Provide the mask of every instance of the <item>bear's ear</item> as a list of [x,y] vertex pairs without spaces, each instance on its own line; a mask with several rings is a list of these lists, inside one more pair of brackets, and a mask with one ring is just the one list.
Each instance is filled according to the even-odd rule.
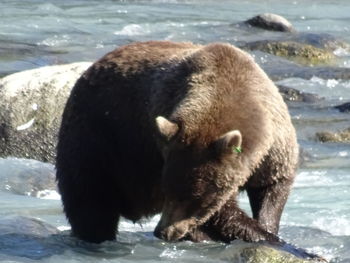
[[216,148],[220,154],[223,153],[235,153],[233,152],[239,153],[241,152],[242,138],[242,136],[239,130],[233,130],[226,133],[219,138],[216,142]]
[[158,130],[162,137],[169,141],[176,135],[179,129],[179,127],[176,123],[172,122],[161,116],[158,116],[156,119],[156,126]]

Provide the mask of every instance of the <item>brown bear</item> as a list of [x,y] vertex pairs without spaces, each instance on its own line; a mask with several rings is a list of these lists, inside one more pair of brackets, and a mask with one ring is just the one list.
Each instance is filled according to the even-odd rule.
[[[86,241],[97,242],[115,239],[120,216],[135,221],[161,212],[162,216],[154,235],[169,241],[213,239],[228,242],[234,239],[249,241],[265,240],[274,242],[279,240],[277,236],[280,218],[294,178],[298,157],[298,148],[295,131],[286,105],[274,84],[248,54],[229,44],[216,43],[203,46],[190,43],[179,43],[153,41],[130,44],[114,50],[92,65],[80,78],[73,89],[64,111],[57,150],[57,178],[65,212],[75,236]],[[247,190],[254,218],[246,215],[237,205],[236,197],[240,190]]]

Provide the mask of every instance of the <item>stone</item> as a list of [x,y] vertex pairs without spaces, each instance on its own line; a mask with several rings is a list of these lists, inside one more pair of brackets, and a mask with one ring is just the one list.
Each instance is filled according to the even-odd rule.
[[348,102],[343,104],[333,107],[339,110],[341,112],[343,112],[350,113],[350,102]]
[[332,64],[336,60],[336,56],[331,52],[325,49],[318,48],[314,46],[307,44],[300,43],[292,41],[275,41],[263,40],[261,41],[257,41],[245,44],[242,48],[249,50],[259,50],[276,56],[280,56],[286,58],[302,65],[312,66],[313,65]]
[[259,28],[272,31],[288,32],[292,32],[295,31],[295,30],[292,25],[288,20],[281,16],[274,14],[269,13],[265,13],[256,16],[252,18],[245,21],[244,23],[250,25],[250,26]]
[[296,257],[291,254],[277,250],[274,249],[266,246],[255,246],[257,247],[252,247],[243,249],[241,256],[244,260],[244,262],[249,263],[261,262],[278,263],[303,263],[310,262],[308,260]]
[[322,132],[317,132],[316,135],[316,139],[322,142],[333,142],[350,143],[350,127],[341,131],[331,132],[326,131]]
[[42,162],[31,160],[26,160],[14,158],[8,158],[6,159],[0,159],[0,191],[8,191],[15,194],[36,197],[42,198],[48,195],[53,194],[58,197],[56,190],[55,171],[53,165],[47,163],[43,164]]
[[0,80],[0,157],[4,157],[13,156],[21,158],[35,159],[41,161],[54,163],[56,152],[57,136],[60,125],[62,112],[72,87],[75,83],[77,79],[92,63],[87,62],[83,62],[64,65],[49,66],[8,75]]
[[300,91],[296,89],[282,85],[277,85],[278,88],[282,96],[285,101],[302,102],[313,103],[324,99],[324,98],[319,96],[316,94],[309,93]]
[[214,253],[214,257],[223,260],[230,262],[254,263],[258,262],[281,263],[305,263],[320,262],[325,261],[322,257],[314,255],[311,257],[306,256],[304,250],[300,249],[292,249],[293,251],[286,249],[277,248],[272,246],[268,246],[263,244],[250,244],[239,241],[233,241],[224,251],[220,251],[218,255]]
[[350,49],[350,45],[345,41],[340,38],[334,36],[326,33],[317,33],[299,32],[301,33],[294,34],[287,37],[286,40],[297,42],[303,44],[307,44],[321,49],[325,49],[329,51],[334,51],[338,49],[343,49],[347,51],[349,51]]
[[[272,80],[276,81],[288,78],[295,78],[310,79],[313,77],[318,77],[324,79],[333,79],[350,80],[350,68],[346,68],[334,66],[317,66],[311,67],[303,66],[294,62],[288,60],[281,57],[275,56],[258,51],[254,51],[255,60],[263,69],[269,76]],[[260,60],[260,57],[265,58]]]
[[22,216],[5,216],[0,219],[0,236],[15,234],[18,235],[29,235],[39,237],[47,237],[54,234],[58,234],[59,230],[55,227],[38,219]]

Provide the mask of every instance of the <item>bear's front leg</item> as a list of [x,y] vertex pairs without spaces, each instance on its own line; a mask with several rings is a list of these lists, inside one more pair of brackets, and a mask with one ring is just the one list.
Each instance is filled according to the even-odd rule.
[[277,236],[267,231],[260,225],[258,221],[254,219],[249,217],[246,213],[239,208],[236,201],[234,197],[231,197],[221,209],[209,219],[207,223],[200,227],[200,230],[211,239],[218,241],[229,242],[233,240],[238,239],[249,242],[267,241],[273,244],[278,244],[282,242]]
[[278,249],[288,252],[300,258],[309,259],[313,259],[324,262],[328,262],[317,255],[308,252],[302,248],[298,248],[286,242],[275,235],[265,230],[263,226],[261,226],[257,220],[251,218],[242,211],[237,205],[237,201],[232,197],[220,210],[203,225],[196,228],[189,232],[183,240],[190,240],[195,242],[207,240],[220,241],[228,243],[236,239],[238,239],[249,242],[255,242],[264,241]]
[[253,215],[253,218],[257,220],[266,230],[272,233],[277,234],[279,229],[279,224],[282,212],[287,200],[291,187],[293,180],[288,177],[282,179],[275,183],[270,185],[257,187],[247,186],[247,191]]

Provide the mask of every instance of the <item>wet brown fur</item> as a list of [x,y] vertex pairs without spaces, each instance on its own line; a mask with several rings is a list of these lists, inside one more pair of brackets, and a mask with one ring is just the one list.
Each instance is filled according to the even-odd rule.
[[[186,43],[159,42],[155,41],[132,44],[116,49],[95,63],[77,82],[67,103],[60,130],[57,157],[57,179],[65,211],[74,235],[87,241],[98,242],[115,239],[119,217],[123,216],[134,221],[163,211],[162,218],[155,232],[156,236],[169,240],[190,239],[195,241],[206,239],[229,241],[238,238],[248,241],[276,240],[280,217],[293,181],[297,164],[298,148],[294,129],[286,106],[276,87],[248,54],[228,44],[217,43],[203,46]],[[242,135],[242,153],[230,152],[222,149],[219,142],[222,135],[233,130],[239,130]],[[175,135],[166,138],[160,134],[155,119],[160,115],[179,127]],[[241,189],[247,190],[254,218],[250,218],[237,206],[235,197]]]

